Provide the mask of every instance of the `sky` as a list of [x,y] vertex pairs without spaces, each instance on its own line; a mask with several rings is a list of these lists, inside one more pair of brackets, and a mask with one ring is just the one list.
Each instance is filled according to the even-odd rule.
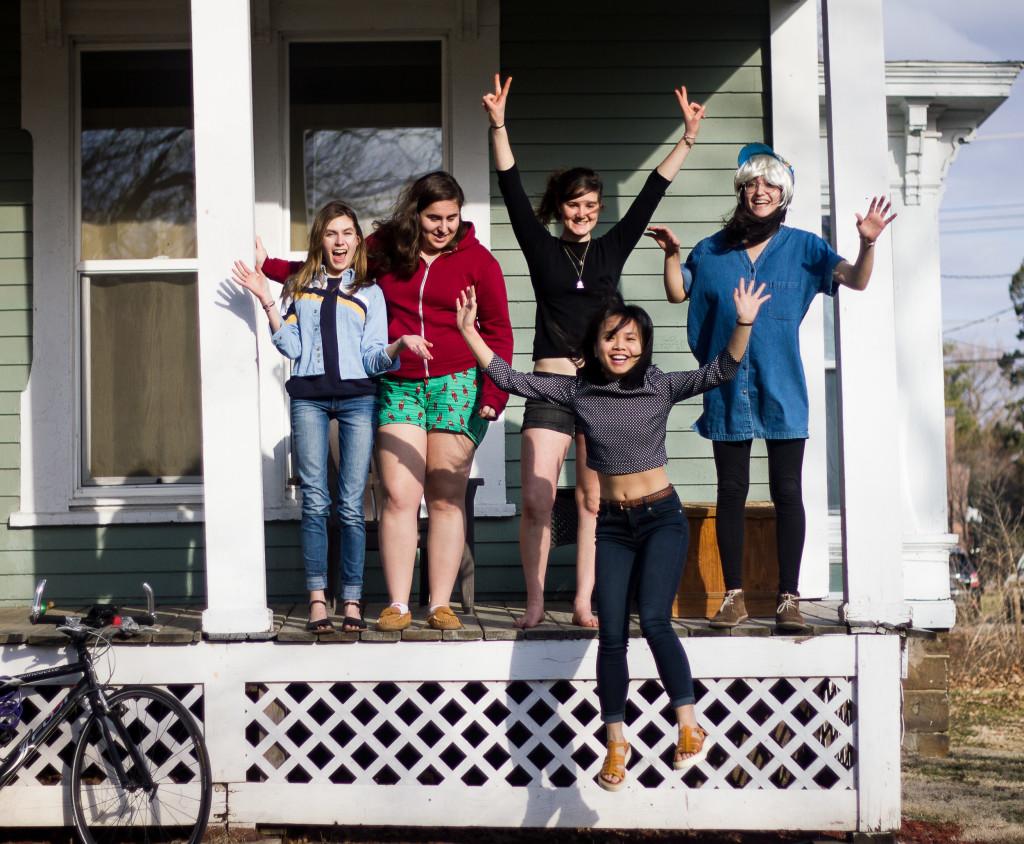
[[[940,212],[940,227],[944,337],[965,344],[963,354],[985,356],[985,350],[1024,348],[1016,336],[1019,326],[1008,295],[1009,278],[1024,262],[1024,134],[1024,72],[1008,98],[978,130],[976,141],[962,147],[950,170]],[[886,59],[891,60],[924,59],[929,60],[1024,61],[1024,0],[883,0]]]

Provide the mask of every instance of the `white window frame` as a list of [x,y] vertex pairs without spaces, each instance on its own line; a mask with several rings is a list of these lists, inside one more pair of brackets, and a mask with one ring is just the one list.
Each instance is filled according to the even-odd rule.
[[155,482],[133,483],[128,479],[119,484],[101,484],[87,483],[89,440],[87,385],[89,371],[88,280],[93,276],[142,275],[152,273],[198,273],[198,258],[176,259],[166,258],[122,259],[82,259],[82,173],[81,164],[82,110],[82,56],[87,53],[109,52],[183,50],[190,53],[191,46],[186,42],[149,42],[138,44],[76,44],[73,48],[74,109],[73,113],[74,175],[73,187],[74,225],[75,288],[77,295],[74,308],[75,350],[75,420],[77,424],[74,440],[73,464],[76,468],[72,506],[80,504],[110,507],[144,504],[159,506],[169,501],[197,504],[202,501],[203,482],[163,484]]
[[[202,486],[119,488],[117,496],[92,494],[104,488],[81,489],[81,273],[110,268],[95,262],[79,262],[78,146],[80,49],[163,49],[190,45],[187,18],[182,18],[182,5],[172,0],[152,0],[147,16],[124,16],[104,3],[87,0],[40,15],[31,0],[22,0],[22,124],[33,136],[33,294],[34,316],[31,371],[21,408],[21,508],[10,516],[11,527],[70,524],[202,522]],[[447,18],[439,19],[436,5],[395,3],[396,15],[386,15],[386,0],[370,6],[339,8],[326,0],[308,0],[272,6],[253,2],[252,70],[254,87],[256,230],[278,235],[266,238],[271,254],[285,255],[287,167],[283,154],[287,129],[272,125],[282,119],[288,40],[443,40],[443,119],[446,165],[457,174],[468,198],[464,210],[485,247],[490,245],[490,185],[488,140],[479,109],[480,84],[499,66],[499,0],[469,0],[446,8]],[[288,486],[288,423],[283,360],[264,331],[258,332],[260,413],[265,519],[295,519],[300,515],[294,493]],[[473,473],[486,479],[477,496],[476,515],[510,516],[516,511],[506,499],[504,421],[497,421],[476,454]],[[195,264],[162,259],[158,270],[191,269]],[[402,20],[394,31],[380,28],[380,20]],[[323,21],[336,12],[337,25],[325,30]]]

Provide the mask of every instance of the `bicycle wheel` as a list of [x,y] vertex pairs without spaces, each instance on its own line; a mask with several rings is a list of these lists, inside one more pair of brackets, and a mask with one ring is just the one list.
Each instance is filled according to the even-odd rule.
[[199,842],[207,825],[212,793],[211,773],[203,737],[191,714],[172,695],[150,687],[126,687],[108,696],[109,714],[94,712],[88,719],[76,745],[71,775],[73,813],[77,831],[85,844],[111,844],[123,842]]

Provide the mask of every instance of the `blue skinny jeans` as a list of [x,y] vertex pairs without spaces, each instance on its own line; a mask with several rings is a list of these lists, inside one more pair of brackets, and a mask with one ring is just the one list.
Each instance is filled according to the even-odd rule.
[[373,395],[341,398],[317,399],[292,399],[291,404],[291,421],[294,450],[302,495],[301,542],[307,590],[327,589],[327,522],[332,500],[328,489],[329,421],[337,418],[339,429],[338,513],[341,527],[341,599],[358,601],[362,595],[365,554],[365,519],[363,501],[373,443],[376,399]]
[[688,524],[678,497],[675,493],[653,503],[625,509],[602,501],[597,523],[596,580],[597,605],[600,623],[597,665],[597,686],[603,723],[623,722],[629,679],[627,660],[629,609],[632,594],[636,593],[641,631],[652,652],[662,684],[673,707],[695,703],[694,688],[689,664],[684,650],[670,623],[672,602],[677,592],[685,562],[688,543]]

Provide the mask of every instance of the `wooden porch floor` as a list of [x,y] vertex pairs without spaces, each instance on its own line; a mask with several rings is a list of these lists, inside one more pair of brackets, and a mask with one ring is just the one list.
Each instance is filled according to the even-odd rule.
[[[360,633],[340,633],[340,616],[331,616],[339,632],[317,635],[304,631],[307,609],[304,603],[274,604],[274,630],[264,635],[246,635],[238,640],[323,643],[389,643],[401,641],[555,640],[596,638],[597,630],[577,627],[571,623],[571,605],[550,602],[544,623],[525,631],[516,628],[512,620],[522,612],[522,603],[477,603],[472,613],[457,612],[465,627],[461,630],[440,632],[425,626],[426,608],[413,607],[414,623],[403,632],[383,632],[375,630],[373,622],[383,605],[370,605],[365,609],[370,628]],[[183,645],[201,641],[201,607],[166,607],[158,610],[159,628],[128,638],[115,638],[113,643],[125,646],[148,644]],[[50,626],[29,624],[27,607],[0,608],[0,645],[63,646],[68,639]],[[736,636],[784,636],[792,638],[794,634],[777,631],[772,618],[754,618],[730,631],[711,628],[705,618],[672,619],[679,637]],[[805,636],[849,633],[849,627],[838,619],[839,603],[834,601],[801,601],[801,610],[812,629]],[[631,636],[640,637],[639,620],[634,614],[631,618]],[[54,608],[55,613],[77,613],[80,609]]]

